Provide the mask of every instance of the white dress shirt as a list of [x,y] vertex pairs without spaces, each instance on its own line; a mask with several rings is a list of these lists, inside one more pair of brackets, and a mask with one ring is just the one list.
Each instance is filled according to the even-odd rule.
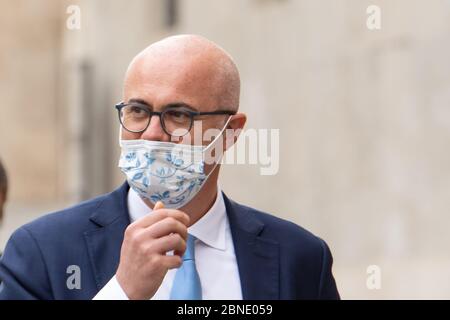
[[[195,242],[195,260],[201,283],[203,300],[226,299],[242,300],[242,295],[241,286],[236,258],[228,219],[222,193],[218,187],[217,197],[213,205],[207,213],[193,225],[188,228],[188,232],[197,238]],[[133,222],[152,212],[152,211],[132,188],[130,188],[127,199],[130,217],[130,221]],[[129,299],[114,276],[98,293],[93,300],[116,300]],[[152,300],[169,300],[172,285],[177,269],[171,269],[167,273]]]

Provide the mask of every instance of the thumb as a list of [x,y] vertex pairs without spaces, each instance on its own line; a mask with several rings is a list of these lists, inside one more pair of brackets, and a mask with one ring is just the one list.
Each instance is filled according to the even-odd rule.
[[164,203],[161,201],[157,201],[155,205],[154,206],[153,210],[156,210],[164,208]]

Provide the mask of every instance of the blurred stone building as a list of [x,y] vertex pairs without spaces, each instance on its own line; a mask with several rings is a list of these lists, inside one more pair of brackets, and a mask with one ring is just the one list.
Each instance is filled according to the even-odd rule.
[[[58,1],[0,0],[0,158],[5,162],[11,181],[11,192],[1,236],[1,247],[17,226],[46,213],[111,190],[121,183],[123,178],[118,169],[118,123],[114,104],[121,100],[123,75],[132,57],[149,44],[171,34],[186,33],[200,34],[218,43],[234,57],[242,75],[241,110],[249,116],[248,128],[280,128],[280,169],[276,176],[261,176],[257,165],[224,165],[221,184],[225,192],[236,200],[298,223],[323,238],[329,243],[335,258],[334,271],[343,298],[450,298],[449,214],[450,198],[450,61],[450,2],[443,0],[422,1],[418,0],[247,0],[211,1],[189,0],[96,0]],[[381,10],[381,30],[369,30],[366,25],[368,5],[378,5]],[[369,290],[366,284],[369,265],[379,265],[382,277],[380,290]],[[69,29],[67,23],[73,12],[67,10],[73,4],[80,9],[80,29]]]

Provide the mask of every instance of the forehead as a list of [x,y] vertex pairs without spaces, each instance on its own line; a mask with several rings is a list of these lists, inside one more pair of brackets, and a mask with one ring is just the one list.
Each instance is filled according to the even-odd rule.
[[174,57],[155,56],[157,57],[147,57],[137,61],[130,67],[125,80],[124,93],[124,100],[135,98],[141,99],[156,107],[176,102],[183,102],[195,107],[201,111],[207,111],[215,109],[220,100],[220,90],[218,90],[217,71],[213,63],[198,58]]

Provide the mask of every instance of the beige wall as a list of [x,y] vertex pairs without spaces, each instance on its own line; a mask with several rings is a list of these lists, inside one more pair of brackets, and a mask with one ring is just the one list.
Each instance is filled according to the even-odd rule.
[[0,129],[0,151],[1,157],[6,164],[11,175],[11,201],[55,201],[58,195],[57,188],[57,147],[58,125],[56,120],[58,116],[57,100],[59,68],[57,62],[59,58],[58,51],[61,30],[57,28],[58,16],[54,6],[44,7],[35,2],[23,1],[2,2],[0,17],[2,24],[0,31],[0,98],[1,102]]
[[[7,225],[3,230],[3,239],[19,224],[44,212],[111,189],[123,180],[117,165],[117,122],[113,104],[121,99],[121,82],[129,60],[146,45],[172,33],[199,33],[220,44],[235,57],[242,77],[241,109],[249,115],[248,128],[280,128],[280,172],[274,176],[260,176],[258,166],[224,166],[221,183],[224,190],[236,200],[298,223],[325,239],[334,253],[336,278],[344,298],[450,298],[449,216],[450,198],[450,60],[450,5],[448,1],[280,0],[179,1],[179,21],[173,29],[164,23],[165,2],[105,0],[68,2],[57,5],[50,1],[43,7],[23,0],[9,3],[12,11],[0,10],[0,16],[10,27],[0,29],[0,96],[2,101],[25,106],[18,111],[3,107],[0,119],[0,156],[6,161],[13,183],[13,195],[7,211]],[[82,30],[72,31],[65,29],[65,5],[79,3],[82,15]],[[371,4],[380,5],[382,12],[382,30],[370,31],[366,28],[366,7]],[[366,267],[375,264],[382,269],[382,290],[368,290],[366,286]]]

